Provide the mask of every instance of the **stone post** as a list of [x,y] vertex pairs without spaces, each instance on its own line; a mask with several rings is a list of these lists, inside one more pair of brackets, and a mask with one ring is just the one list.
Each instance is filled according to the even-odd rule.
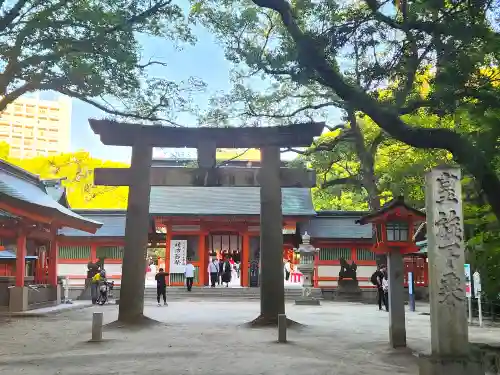
[[394,348],[401,348],[406,347],[405,309],[405,295],[403,279],[403,275],[404,271],[403,266],[403,256],[397,249],[389,252],[388,259],[389,300],[389,327],[390,345]]
[[262,167],[259,174],[261,206],[260,223],[260,228],[261,232],[260,239],[261,255],[260,259],[261,269],[261,278],[260,282],[261,294],[261,317],[265,320],[269,320],[277,324],[278,315],[285,313],[284,295],[283,246],[283,238],[282,229],[283,225],[281,201],[280,170],[280,151],[279,147],[270,147],[261,148]]
[[145,260],[147,253],[149,224],[150,175],[152,160],[152,147],[146,144],[138,143],[132,147],[131,172],[133,177],[129,189],[125,233],[125,244],[123,260],[118,321],[135,323],[143,317],[145,280],[144,271]]
[[429,267],[429,289],[431,313],[431,339],[432,353],[430,357],[420,356],[420,375],[438,375],[442,374],[465,375],[475,375],[484,374],[481,368],[481,363],[471,357],[468,336],[468,331],[465,288],[464,255],[464,237],[460,175],[460,170],[456,168],[443,167],[434,169],[426,176],[426,209]]

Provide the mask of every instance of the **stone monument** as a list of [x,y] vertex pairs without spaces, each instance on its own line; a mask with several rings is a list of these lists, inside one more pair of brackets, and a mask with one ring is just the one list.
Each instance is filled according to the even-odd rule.
[[430,356],[419,356],[419,375],[439,375],[443,374],[464,375],[475,375],[484,374],[480,360],[472,357],[468,337],[468,328],[465,291],[464,254],[464,236],[461,191],[460,170],[456,168],[446,167],[440,167],[432,170],[426,177],[426,197],[427,231],[428,244],[431,316],[431,342],[432,352]]
[[300,305],[320,305],[320,301],[312,296],[314,267],[314,261],[315,255],[319,250],[319,249],[310,244],[310,237],[306,231],[302,237],[302,242],[299,246],[299,248],[294,249],[295,253],[300,254],[300,262],[298,266],[299,271],[303,274],[302,296],[295,300],[295,304]]

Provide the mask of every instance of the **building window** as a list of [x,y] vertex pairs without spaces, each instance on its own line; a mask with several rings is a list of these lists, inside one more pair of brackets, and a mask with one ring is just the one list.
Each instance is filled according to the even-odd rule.
[[96,250],[96,254],[97,258],[102,259],[102,258],[109,259],[123,259],[123,255],[124,247],[120,246],[98,246]]
[[59,246],[58,252],[59,256],[59,258],[64,259],[90,259],[90,246]]
[[334,247],[336,248],[321,248],[319,252],[319,260],[322,261],[331,261],[343,259],[348,260],[352,259],[351,258],[351,249],[349,248],[338,248]]
[[399,242],[404,242],[408,241],[408,224],[406,223],[397,223],[391,222],[393,223],[387,223],[386,227],[387,229],[387,239],[388,241]]

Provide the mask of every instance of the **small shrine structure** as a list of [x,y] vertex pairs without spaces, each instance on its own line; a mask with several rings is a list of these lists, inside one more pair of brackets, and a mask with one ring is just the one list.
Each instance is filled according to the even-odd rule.
[[404,255],[416,253],[420,250],[412,239],[416,229],[427,218],[424,213],[406,204],[403,197],[399,196],[386,204],[379,210],[368,214],[360,218],[357,222],[362,225],[372,224],[374,243],[372,251],[378,254],[387,255],[389,287],[390,343],[395,348],[406,346],[406,334],[404,305],[405,301],[404,278]]

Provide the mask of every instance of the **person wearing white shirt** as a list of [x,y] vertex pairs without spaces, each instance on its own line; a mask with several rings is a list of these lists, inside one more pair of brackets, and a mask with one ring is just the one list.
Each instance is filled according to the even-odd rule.
[[219,270],[219,263],[216,257],[214,257],[214,258],[208,265],[207,270],[210,275],[211,287],[214,288],[218,278]]
[[189,292],[191,291],[194,279],[194,274],[195,268],[190,259],[188,259],[185,266],[185,276],[187,289]]

